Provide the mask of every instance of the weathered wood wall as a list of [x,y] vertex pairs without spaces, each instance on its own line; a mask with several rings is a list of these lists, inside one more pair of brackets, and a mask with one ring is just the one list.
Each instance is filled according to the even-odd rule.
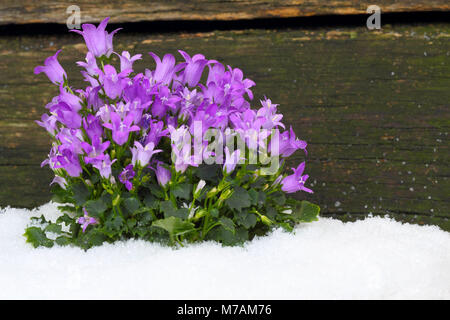
[[[437,224],[449,231],[450,155],[449,151],[450,107],[450,24],[430,25],[383,27],[382,31],[372,32],[363,27],[357,28],[294,30],[250,30],[195,33],[153,34],[118,34],[115,39],[115,49],[139,53],[151,51],[162,54],[182,49],[191,54],[203,52],[206,56],[243,69],[246,75],[256,81],[255,102],[266,95],[279,104],[287,123],[292,124],[297,134],[310,143],[307,168],[315,194],[307,198],[323,206],[323,214],[349,219],[369,214],[388,214],[401,220]],[[43,75],[33,76],[33,68],[62,46],[60,61],[68,73],[71,84],[77,88],[84,85],[75,62],[83,59],[85,50],[82,38],[75,34],[57,36],[40,36],[0,37],[0,205],[33,207],[46,202],[50,197],[48,185],[52,178],[48,169],[40,169],[39,164],[46,156],[51,141],[44,131],[32,121],[40,117],[45,105],[57,91]],[[153,67],[153,60],[148,56],[135,65],[141,71],[145,66]],[[300,152],[291,164],[300,160]]]
[[[387,214],[403,221],[436,224],[450,231],[450,185],[448,179],[450,173],[449,132],[450,125],[450,24],[427,24],[423,25],[384,26],[381,31],[369,32],[365,27],[218,31],[211,32],[158,34],[153,30],[142,30],[140,34],[120,33],[114,38],[116,51],[127,50],[137,53],[152,51],[162,54],[182,49],[191,54],[201,52],[212,58],[243,69],[246,75],[256,81],[255,102],[266,95],[279,104],[287,123],[292,124],[296,132],[310,144],[307,168],[315,194],[307,198],[323,206],[322,214],[351,219],[374,214]],[[34,207],[49,200],[50,170],[38,167],[48,152],[50,140],[44,131],[34,123],[44,110],[44,106],[57,92],[42,75],[32,75],[33,68],[62,46],[60,60],[68,72],[71,85],[78,87],[85,86],[74,62],[84,59],[85,47],[80,36],[74,34],[41,36],[35,35],[9,36],[4,32],[0,37],[0,206]],[[185,1],[179,0],[78,0],[75,4],[80,7],[82,22],[97,22],[110,15],[112,23],[146,21],[194,20],[203,21],[365,14],[368,5],[376,4],[385,12],[450,11],[449,0],[380,0],[376,2],[349,0],[230,0],[226,1],[206,0]],[[65,9],[73,3],[51,0],[1,0],[0,5],[0,25],[40,23],[65,23],[68,16]],[[136,64],[137,68],[153,67],[153,60],[147,56]]]
[[368,6],[375,4],[379,6],[383,12],[439,11],[450,10],[450,2],[446,0],[379,0],[375,2],[370,0],[335,0],[331,1],[317,0],[196,0],[189,1],[183,0],[96,0],[79,0],[72,2],[53,0],[1,0],[0,5],[0,24],[47,23],[58,23],[65,24],[67,18],[66,9],[73,4],[80,6],[82,22],[97,22],[109,15],[115,23],[124,22],[171,20],[229,20],[263,18],[281,18],[320,15],[343,14],[365,14]]

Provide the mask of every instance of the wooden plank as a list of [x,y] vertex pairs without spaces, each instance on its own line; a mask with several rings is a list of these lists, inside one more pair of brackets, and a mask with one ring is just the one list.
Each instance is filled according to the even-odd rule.
[[[450,231],[449,215],[450,165],[449,141],[450,61],[450,24],[430,25],[384,27],[380,32],[370,32],[364,28],[293,30],[254,30],[160,35],[136,34],[118,34],[115,40],[116,51],[128,50],[133,53],[155,52],[160,55],[182,49],[191,54],[202,52],[208,57],[242,69],[248,77],[256,81],[254,107],[265,94],[279,104],[287,123],[291,124],[298,135],[309,142],[307,169],[315,193],[311,196],[298,194],[323,206],[323,215],[331,215],[346,219],[353,219],[370,214],[379,215],[387,214],[403,221],[437,224]],[[85,48],[79,35],[71,34],[62,36],[42,36],[0,37],[0,164],[0,206],[10,205],[31,207],[49,200],[48,185],[51,179],[48,169],[39,169],[39,164],[46,156],[50,142],[47,134],[32,121],[40,117],[46,104],[58,90],[50,85],[44,75],[33,76],[32,69],[62,46],[60,61],[68,73],[71,85],[80,87],[84,85],[75,62],[83,59]],[[144,59],[136,64],[137,70],[154,67],[154,61],[146,54]],[[293,165],[303,158],[299,152],[289,163]]]
[[83,22],[98,22],[109,15],[114,23],[144,21],[191,20],[230,20],[264,18],[275,18],[298,17],[321,15],[350,14],[366,14],[367,6],[377,4],[383,12],[437,11],[450,10],[450,3],[446,0],[379,0],[375,3],[367,0],[336,0],[332,1],[322,0],[230,0],[226,1],[210,0],[197,0],[193,1],[175,0],[153,0],[149,1],[137,0],[124,1],[120,0],[78,0],[74,3],[52,0],[3,0],[0,4],[0,24],[49,23],[58,23],[65,24],[68,17],[66,10],[69,5],[76,4],[81,8],[81,17]]

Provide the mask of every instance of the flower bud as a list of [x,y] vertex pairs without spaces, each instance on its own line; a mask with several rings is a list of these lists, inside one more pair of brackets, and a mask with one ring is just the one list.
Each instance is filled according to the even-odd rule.
[[202,210],[198,210],[195,214],[194,219],[198,220],[199,219],[203,217],[207,214],[207,211],[204,209],[200,209]]
[[209,192],[208,192],[206,197],[208,197],[206,198],[212,197],[218,192],[217,187],[212,188]]
[[263,224],[264,223],[266,225],[270,226],[273,222],[266,216],[265,215],[261,215],[260,217]]
[[119,204],[120,200],[120,195],[117,195],[115,199],[113,200],[112,204],[113,206],[117,206]]
[[225,191],[221,193],[220,198],[219,196],[220,201],[224,201],[229,198],[230,198],[233,193],[233,191],[229,189],[225,190]]
[[204,180],[200,180],[194,192],[194,197],[197,198],[200,196],[201,191],[204,187],[206,184],[206,183]]

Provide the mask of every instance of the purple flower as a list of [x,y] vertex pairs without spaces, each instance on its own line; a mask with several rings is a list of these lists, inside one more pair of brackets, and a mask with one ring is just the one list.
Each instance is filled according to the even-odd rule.
[[55,183],[57,183],[62,189],[66,190],[67,184],[67,183],[66,179],[60,176],[56,175],[55,176],[51,183],[49,184],[51,185]]
[[44,128],[53,136],[55,135],[58,129],[56,123],[57,119],[56,116],[52,115],[44,114],[41,116],[41,120],[43,121],[35,121],[38,125]]
[[101,107],[100,107],[96,114],[96,117],[99,117],[102,121],[102,122],[106,123],[111,121],[110,113],[111,111],[111,106],[105,105]]
[[80,66],[86,69],[88,75],[93,76],[98,75],[98,71],[97,70],[99,69],[97,64],[96,59],[93,53],[89,51],[86,56],[85,60],[86,62],[81,61],[77,62],[76,62],[78,66]]
[[225,150],[225,162],[223,166],[223,170],[228,174],[229,174],[234,170],[236,166],[242,158],[240,156],[241,150],[239,149],[235,150],[231,155],[229,149],[226,145]]
[[187,64],[183,72],[183,83],[187,83],[191,87],[195,87],[198,83],[205,67],[209,62],[202,54],[195,54],[192,58],[185,52],[181,50],[178,50],[179,52],[184,58]]
[[119,145],[123,145],[128,141],[129,133],[133,131],[138,131],[141,129],[137,126],[132,124],[133,118],[132,114],[127,115],[122,121],[120,116],[116,113],[111,111],[110,114],[111,119],[111,123],[105,123],[102,125],[113,131],[112,132],[112,136],[114,141]]
[[161,186],[165,187],[168,182],[170,181],[171,177],[171,172],[165,166],[165,164],[159,161],[157,163],[156,171],[155,169],[156,177],[158,182]]
[[282,126],[280,127],[285,128],[284,124],[280,121],[283,117],[283,115],[281,114],[276,114],[278,104],[272,104],[271,100],[269,99],[265,99],[267,100],[261,101],[261,103],[263,107],[258,110],[256,116],[257,118],[261,118],[265,120],[263,124],[263,128],[266,129],[271,129],[277,126]]
[[83,152],[82,146],[83,136],[81,130],[77,129],[74,129],[62,128],[60,132],[56,135],[56,138],[64,145],[70,146],[71,150],[75,153],[78,154],[82,154]]
[[149,162],[153,154],[158,153],[163,151],[161,150],[154,150],[155,146],[153,142],[150,142],[143,147],[141,143],[135,141],[134,146],[134,148],[129,148],[131,149],[132,157],[132,163],[135,167],[137,163],[139,165],[144,168]]
[[57,168],[61,168],[65,169],[69,176],[74,177],[79,177],[82,172],[82,168],[79,161],[78,155],[72,151],[69,145],[61,145],[58,149],[60,155],[57,156],[57,164],[53,167]]
[[305,166],[305,162],[303,162],[296,168],[297,169],[293,168],[292,169],[295,173],[284,178],[281,182],[282,186],[282,190],[287,193],[292,193],[296,192],[300,190],[310,193],[314,192],[310,189],[305,187],[304,185],[309,176],[308,175],[304,175],[302,176]]
[[42,167],[46,165],[50,165],[48,166],[53,170],[57,164],[58,160],[57,161],[58,151],[58,145],[55,143],[53,143],[53,144],[48,155],[48,158],[44,160],[41,164],[41,168]]
[[177,96],[172,95],[170,92],[169,88],[166,86],[160,86],[158,93],[155,97],[155,100],[151,108],[152,117],[153,116],[161,119],[162,118],[166,115],[168,108],[170,108],[174,109],[175,107],[175,103],[182,99],[181,98]]
[[179,64],[175,66],[176,61],[174,56],[171,54],[167,54],[164,56],[162,61],[157,55],[152,52],[148,52],[152,56],[156,63],[156,67],[155,71],[148,73],[148,77],[152,79],[152,83],[153,82],[169,85],[171,82],[175,73],[181,70],[186,64]]
[[79,97],[67,91],[61,84],[60,87],[60,94],[55,101],[59,102],[63,102],[67,104],[71,109],[72,111],[77,112],[81,110],[82,109],[81,100]]
[[111,167],[113,163],[117,161],[117,159],[114,159],[112,162],[109,155],[107,153],[101,161],[96,161],[92,164],[93,166],[94,167],[99,170],[100,174],[103,178],[109,178],[111,175]]
[[133,169],[133,165],[131,164],[129,165],[123,169],[119,176],[119,181],[123,184],[124,184],[127,190],[130,191],[133,187],[133,186],[130,180],[135,177],[135,172]]
[[172,159],[175,165],[175,170],[178,172],[184,173],[188,167],[188,166],[192,166],[196,167],[200,164],[199,161],[194,157],[196,156],[191,155],[191,145],[189,144],[184,144],[180,149],[175,145],[172,144]]
[[82,225],[82,232],[84,233],[87,227],[92,224],[96,224],[98,223],[96,219],[92,217],[89,216],[88,213],[85,208],[83,208],[84,216],[79,218],[77,221],[78,224]]
[[131,57],[129,52],[127,51],[123,51],[121,56],[117,54],[117,55],[120,59],[121,71],[127,70],[128,69],[132,69],[132,67],[133,63],[137,60],[140,60],[142,56],[141,54],[133,55],[135,56]]
[[239,111],[243,111],[249,108],[249,103],[243,98],[246,92],[250,99],[253,99],[253,95],[250,88],[256,84],[250,79],[243,79],[243,73],[239,68],[233,69],[229,66],[227,72],[222,64],[218,63],[212,67],[209,64],[209,72],[207,82],[206,81],[208,87],[204,87],[203,91],[206,97],[216,104],[234,108]]
[[112,42],[113,36],[120,28],[115,30],[109,34],[105,31],[109,18],[108,16],[101,22],[97,28],[91,24],[83,24],[82,27],[83,31],[75,30],[69,30],[75,32],[83,36],[86,43],[88,49],[94,56],[99,57],[104,56],[109,57],[113,50],[113,44]]
[[115,99],[121,96],[124,89],[128,81],[127,77],[132,70],[128,69],[123,71],[118,74],[113,66],[109,65],[104,65],[104,72],[98,69],[100,75],[100,79],[103,84],[104,89],[107,96],[111,99]]
[[39,66],[35,67],[34,72],[36,74],[40,74],[38,73],[44,72],[50,80],[52,82],[55,84],[61,84],[64,82],[64,78],[68,78],[66,73],[60,64],[57,59],[58,54],[62,51],[58,50],[54,55],[47,58],[44,63],[44,66]]
[[81,142],[82,147],[86,153],[88,155],[84,157],[84,159],[85,163],[90,164],[88,163],[93,163],[98,161],[102,161],[105,157],[104,153],[107,148],[109,147],[110,143],[110,141],[105,141],[107,142],[102,143],[101,137],[97,136],[95,136],[92,140],[92,145],[89,144],[85,142]]
[[293,154],[296,150],[301,149],[305,151],[306,154],[307,150],[306,152],[307,143],[306,142],[297,138],[296,137],[291,125],[289,132],[288,130],[284,132],[280,135],[279,144],[279,152],[273,151],[276,153],[274,154],[279,154],[283,157],[288,157]]
[[103,135],[103,128],[98,118],[90,114],[85,118],[83,118],[83,126],[89,138],[93,141],[98,137],[102,137]]
[[68,104],[64,102],[61,102],[57,104],[52,106],[50,110],[54,115],[56,115],[57,120],[69,128],[73,129],[77,129],[81,127],[82,119],[81,115],[76,111],[73,110]]
[[167,137],[169,134],[169,129],[163,129],[164,127],[164,122],[162,121],[151,121],[150,124],[150,128],[149,132],[145,135],[145,143],[147,144],[151,142],[152,142],[156,145],[158,145],[162,137]]
[[84,95],[85,98],[87,102],[87,108],[92,110],[96,112],[101,107],[104,105],[104,101],[100,98],[98,93],[102,87],[100,86],[97,86],[93,87],[87,87],[83,95]]

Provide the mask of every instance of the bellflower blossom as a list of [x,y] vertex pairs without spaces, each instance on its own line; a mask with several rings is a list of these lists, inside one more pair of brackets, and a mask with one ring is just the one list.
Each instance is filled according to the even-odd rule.
[[81,142],[83,150],[84,150],[87,155],[84,158],[84,160],[87,164],[97,162],[103,160],[105,157],[104,153],[107,148],[108,150],[109,144],[110,146],[110,141],[107,141],[103,143],[102,142],[102,138],[97,136],[92,139],[92,145],[86,142]]
[[170,170],[168,170],[160,160],[159,162],[158,160],[157,165],[155,172],[158,183],[163,187],[165,187],[170,180],[171,178],[171,174]]
[[120,60],[121,71],[132,69],[132,66],[134,62],[141,59],[142,58],[142,54],[138,54],[131,57],[129,52],[127,51],[123,51],[121,56],[117,54],[117,55],[120,59]]
[[84,216],[81,217],[77,220],[78,224],[82,225],[82,232],[84,233],[89,225],[96,224],[98,223],[96,219],[92,217],[89,216],[88,213],[84,207],[83,210]]
[[58,168],[63,168],[67,172],[69,176],[74,177],[79,177],[82,172],[82,168],[77,154],[72,151],[70,147],[63,145],[59,147],[59,151],[60,155],[57,156],[57,160],[58,164],[53,167]]
[[134,131],[138,131],[141,129],[137,126],[132,124],[133,119],[133,115],[129,114],[122,120],[118,114],[114,112],[110,112],[111,123],[104,123],[103,126],[104,126],[112,131],[112,135],[113,139],[118,145],[122,145],[126,143],[129,137],[129,133]]
[[101,176],[102,177],[107,179],[111,177],[112,172],[111,167],[113,163],[117,161],[117,158],[112,161],[111,161],[110,157],[107,153],[102,159],[98,161],[94,161],[92,165],[97,169],[98,169]]
[[67,78],[67,75],[65,71],[60,64],[57,59],[58,54],[62,51],[58,50],[53,56],[47,58],[44,63],[44,66],[39,66],[35,67],[34,72],[36,74],[40,74],[38,73],[44,72],[50,80],[52,82],[56,84],[63,83],[65,78]]
[[226,145],[225,150],[225,162],[223,166],[224,171],[228,174],[230,174],[235,168],[239,161],[244,160],[240,156],[241,151],[242,150],[238,149],[231,153],[229,149]]
[[313,193],[314,192],[310,189],[304,186],[305,183],[309,176],[310,175],[302,175],[305,167],[305,162],[303,162],[296,168],[292,168],[294,174],[288,176],[284,178],[281,182],[282,188],[281,188],[284,192],[289,193],[293,193],[301,190],[309,193]]
[[103,20],[97,28],[91,24],[82,24],[82,31],[76,30],[69,30],[75,32],[83,36],[85,42],[88,49],[95,57],[99,57],[103,56],[109,57],[113,51],[113,44],[112,42],[114,34],[122,28],[117,29],[110,33],[105,31],[109,18],[109,17]]
[[38,125],[46,129],[50,134],[50,135],[54,136],[58,130],[57,125],[57,119],[55,115],[42,114],[41,119],[43,121],[35,121]]
[[120,174],[119,177],[119,181],[123,184],[124,184],[127,190],[130,191],[133,187],[133,185],[131,181],[129,180],[133,179],[136,173],[135,172],[133,169],[134,168],[133,165],[129,164],[131,165],[126,166]]
[[149,162],[153,154],[158,153],[163,151],[161,150],[154,150],[155,146],[153,142],[150,142],[144,146],[142,146],[142,144],[137,141],[135,141],[134,148],[131,148],[132,158],[132,163],[134,167],[138,163],[141,167],[145,167]]

